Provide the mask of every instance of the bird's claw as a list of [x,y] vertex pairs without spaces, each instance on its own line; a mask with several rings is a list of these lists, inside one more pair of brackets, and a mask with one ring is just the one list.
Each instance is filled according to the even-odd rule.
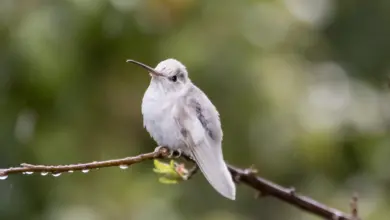
[[165,147],[161,146],[157,146],[154,150],[154,152],[160,152],[160,150],[161,150]]
[[167,157],[167,156],[169,157],[172,153],[172,151],[168,148],[164,146],[159,146],[155,148],[154,152],[156,153],[160,153],[163,157]]
[[177,158],[176,154],[178,153],[178,152],[174,150],[170,150],[168,156],[166,157],[170,159],[173,158]]
[[154,152],[163,152],[164,156],[164,157],[169,158],[176,158],[175,153],[179,153],[179,157],[181,155],[181,151],[177,152],[167,147],[163,146],[159,146],[155,148]]
[[176,158],[180,158],[182,154],[182,152],[179,148],[178,150],[172,151],[171,157]]
[[171,159],[172,158],[179,158],[181,157],[183,153],[182,150],[178,149],[177,150],[173,150],[163,146],[159,146],[155,148],[154,152],[161,152],[161,150],[165,149],[167,154],[166,153],[166,157]]

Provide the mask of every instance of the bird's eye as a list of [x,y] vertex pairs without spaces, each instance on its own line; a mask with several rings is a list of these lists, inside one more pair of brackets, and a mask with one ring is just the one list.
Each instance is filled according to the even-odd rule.
[[168,78],[172,81],[175,82],[177,81],[177,76],[175,75],[171,77]]

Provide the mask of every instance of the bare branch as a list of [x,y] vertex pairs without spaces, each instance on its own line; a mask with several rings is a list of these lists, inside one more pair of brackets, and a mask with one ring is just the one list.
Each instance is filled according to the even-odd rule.
[[[234,180],[238,183],[242,183],[256,190],[257,192],[257,196],[272,196],[301,209],[325,219],[350,220],[355,220],[353,215],[357,216],[357,208],[352,211],[352,217],[336,209],[331,208],[308,197],[297,194],[294,188],[285,188],[272,182],[262,178],[256,175],[256,170],[252,168],[244,169],[237,168],[231,165],[227,165],[231,173]],[[171,154],[167,148],[158,148],[153,152],[147,153],[136,156],[119,159],[79,164],[61,165],[51,166],[41,165],[23,164],[19,167],[13,167],[5,169],[0,169],[0,179],[5,179],[9,174],[26,173],[32,173],[34,172],[58,174],[66,172],[89,170],[107,167],[120,166],[128,166],[148,160],[160,158],[165,158]],[[191,172],[192,172],[191,176],[196,173],[197,169],[196,165]]]
[[294,188],[285,188],[272,182],[255,175],[253,172],[253,169],[243,169],[237,168],[231,165],[228,165],[229,170],[234,178],[239,180],[239,182],[244,184],[261,192],[261,195],[271,196],[275,197],[292,205],[306,211],[326,219],[351,220],[353,219],[346,214],[338,210],[331,208],[312,199],[308,197],[297,194]]
[[169,151],[167,148],[160,148],[153,152],[142,154],[136,156],[104,161],[98,161],[87,163],[80,164],[60,165],[53,166],[51,165],[36,165],[28,164],[24,163],[19,166],[21,167],[13,167],[6,169],[0,169],[0,178],[8,176],[9,174],[24,173],[32,173],[36,172],[45,173],[51,173],[55,174],[67,172],[89,170],[107,167],[120,166],[127,166],[142,162],[146,160],[150,160],[159,158],[163,158],[169,155]]

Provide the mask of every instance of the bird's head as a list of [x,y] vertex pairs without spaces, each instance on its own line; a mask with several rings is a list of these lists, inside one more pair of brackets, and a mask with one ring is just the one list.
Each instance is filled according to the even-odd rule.
[[190,82],[186,68],[182,63],[175,59],[171,58],[160,62],[154,69],[147,65],[134,60],[127,60],[127,61],[138,65],[144,68],[148,71],[152,78],[151,83],[158,87],[166,93],[171,92],[176,92],[180,91],[185,88],[187,88],[187,86]]

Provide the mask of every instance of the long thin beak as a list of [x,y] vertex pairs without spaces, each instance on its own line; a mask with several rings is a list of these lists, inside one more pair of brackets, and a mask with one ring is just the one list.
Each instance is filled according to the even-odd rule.
[[130,59],[126,60],[126,62],[133,63],[138,65],[144,68],[150,73],[157,76],[164,76],[164,75],[158,72],[149,66],[140,62],[133,60]]

